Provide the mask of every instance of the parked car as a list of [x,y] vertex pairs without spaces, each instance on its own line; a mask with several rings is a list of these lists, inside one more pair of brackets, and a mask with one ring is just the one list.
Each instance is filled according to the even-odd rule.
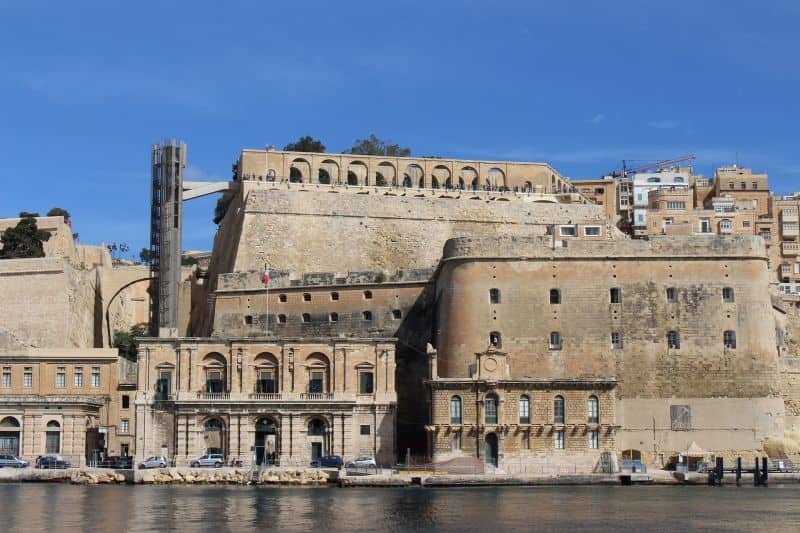
[[0,455],[0,468],[5,467],[23,468],[29,466],[28,462],[17,457],[13,455]]
[[347,462],[345,466],[348,468],[355,468],[372,467],[376,469],[377,465],[373,457],[366,456],[362,456]]
[[341,456],[335,455],[326,456],[320,457],[311,462],[310,466],[315,468],[320,467],[341,468],[343,464],[343,460]]
[[97,466],[100,468],[116,468],[118,462],[120,458],[119,456],[107,456],[99,462]]
[[115,468],[122,469],[133,469],[133,457],[129,456],[120,456],[115,467]]
[[162,456],[151,456],[146,459],[138,464],[138,469],[161,468],[166,468],[167,464],[166,458]]
[[41,469],[63,469],[71,467],[70,463],[61,456],[59,455],[45,455],[37,457],[34,467]]
[[199,458],[190,462],[190,467],[199,467],[212,466],[217,468],[222,467],[224,463],[224,457],[220,454],[207,454]]

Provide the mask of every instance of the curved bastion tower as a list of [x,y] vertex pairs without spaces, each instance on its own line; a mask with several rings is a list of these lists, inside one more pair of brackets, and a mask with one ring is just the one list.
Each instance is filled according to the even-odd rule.
[[508,472],[593,471],[620,454],[661,466],[694,445],[717,455],[760,449],[764,438],[782,429],[784,405],[780,396],[776,320],[768,288],[768,269],[763,241],[756,237],[682,237],[654,238],[649,241],[559,240],[554,237],[455,238],[447,241],[435,285],[436,314],[428,384],[430,395],[429,447],[436,462],[478,460]]

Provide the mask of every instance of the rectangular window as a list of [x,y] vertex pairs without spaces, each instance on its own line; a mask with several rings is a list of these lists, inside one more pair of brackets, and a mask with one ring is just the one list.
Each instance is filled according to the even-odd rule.
[[74,388],[83,388],[83,367],[75,367],[73,373]]
[[3,367],[2,376],[2,387],[5,388],[10,388],[11,386],[11,367]]
[[495,288],[491,288],[489,291],[489,296],[491,305],[492,304],[499,304],[501,300],[501,294],[499,289]]
[[260,370],[258,373],[258,380],[256,384],[256,393],[269,394],[276,393],[275,378],[274,370]]
[[745,228],[750,228],[751,226],[751,224],[749,220],[744,220],[742,223],[742,227]]
[[585,226],[584,229],[584,235],[587,236],[600,236],[600,226]]
[[572,237],[576,236],[576,230],[575,226],[561,226],[559,227],[560,235],[563,236],[567,236]]
[[125,443],[124,443],[120,445],[121,451],[121,456],[126,457],[130,456],[129,455],[129,444]]
[[312,371],[310,376],[309,387],[309,393],[323,393],[324,372],[320,371]]
[[32,386],[32,378],[33,376],[32,367],[25,367],[24,369],[23,382],[23,386],[26,388],[31,388]]
[[681,210],[685,209],[686,206],[685,202],[681,201],[668,201],[667,204],[667,209],[674,210]]
[[370,426],[368,425],[360,425],[360,435],[370,435]]
[[549,350],[561,350],[562,344],[562,340],[559,332],[551,332],[549,340]]
[[700,225],[699,232],[702,233],[711,233],[711,224],[709,219],[703,218],[704,219],[700,219]]
[[599,447],[599,434],[598,430],[593,430],[589,432],[589,440],[588,444],[590,449],[598,449]]
[[121,399],[121,405],[122,409],[128,409],[130,406],[130,396],[128,395],[123,395]]
[[129,432],[129,420],[127,419],[121,419],[120,424],[120,432],[123,434],[128,434]]
[[723,298],[723,302],[727,303],[731,303],[734,302],[734,289],[731,287],[724,287],[722,293]]
[[58,388],[64,388],[66,385],[66,367],[58,367],[56,374],[55,386]]
[[159,377],[156,383],[156,400],[160,400],[162,401],[167,400],[171,392],[171,371],[159,371]]
[[611,288],[610,291],[610,302],[614,304],[618,304],[621,303],[621,289],[619,288]]
[[616,331],[611,333],[611,340],[612,348],[615,349],[621,349],[623,348],[623,344],[622,340],[621,333]]
[[668,303],[676,303],[678,299],[677,296],[677,289],[672,287],[670,287],[666,289],[666,299]]
[[47,431],[45,435],[45,452],[49,454],[56,454],[60,453],[60,431]]
[[359,373],[359,394],[373,394],[374,390],[374,376],[373,372],[369,371],[363,371]]
[[565,436],[563,430],[559,430],[554,432],[554,445],[555,449],[565,449]]
[[94,388],[99,388],[100,386],[100,367],[92,367],[91,382],[91,387]]

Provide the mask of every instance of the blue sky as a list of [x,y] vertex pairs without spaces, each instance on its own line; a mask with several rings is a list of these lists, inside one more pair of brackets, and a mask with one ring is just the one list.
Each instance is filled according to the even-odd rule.
[[[188,144],[190,179],[226,178],[241,148],[280,147],[306,133],[322,139],[330,151],[340,151],[371,132],[411,148],[418,155],[546,161],[570,178],[596,177],[617,167],[622,159],[664,159],[695,152],[697,172],[708,175],[713,167],[736,162],[769,174],[773,191],[784,193],[800,189],[798,138],[800,79],[800,1],[678,1],[540,2],[536,1],[248,2],[147,2],[0,0],[0,217],[58,206],[69,209],[83,243],[128,242],[134,251],[148,244],[149,150],[152,143],[166,137],[183,138]],[[213,198],[186,204],[184,248],[209,249],[213,238]]]

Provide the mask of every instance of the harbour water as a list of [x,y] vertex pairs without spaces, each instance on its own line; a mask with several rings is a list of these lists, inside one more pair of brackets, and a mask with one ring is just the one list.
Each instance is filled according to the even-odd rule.
[[539,487],[363,489],[213,486],[82,486],[26,483],[0,485],[0,531],[116,531],[253,531],[259,529],[278,529],[284,531],[396,531],[419,530],[465,531],[539,530],[595,530],[664,531],[709,530],[734,531],[796,531],[800,520],[800,488],[795,486],[761,488],[745,487]]

